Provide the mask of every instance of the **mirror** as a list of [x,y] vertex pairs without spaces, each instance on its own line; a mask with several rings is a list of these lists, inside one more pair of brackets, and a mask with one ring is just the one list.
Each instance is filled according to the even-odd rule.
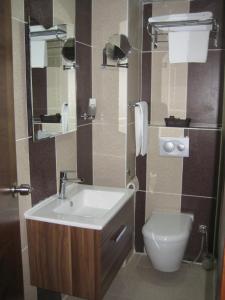
[[68,61],[74,63],[75,61],[75,40],[74,38],[71,38],[67,39],[64,43],[64,44],[62,48],[62,55],[66,61]]
[[[75,46],[75,9],[71,13],[71,5],[68,5],[69,2],[58,7],[53,5],[52,19],[52,26],[47,28],[41,24],[37,24],[37,22],[32,22],[29,26],[30,71],[31,93],[32,120],[33,138],[37,140],[51,137],[76,130],[76,79]],[[63,14],[60,13],[63,5]],[[35,18],[30,17],[31,20]]]
[[115,34],[110,37],[108,42],[105,47],[106,49],[106,56],[112,60],[123,60],[127,59],[128,56],[131,51],[131,46],[126,36],[122,34]]

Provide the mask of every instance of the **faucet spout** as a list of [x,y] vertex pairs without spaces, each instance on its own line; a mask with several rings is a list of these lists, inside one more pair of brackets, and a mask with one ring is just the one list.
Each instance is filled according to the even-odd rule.
[[84,181],[84,179],[82,178],[68,178],[68,174],[72,173],[76,173],[76,171],[71,170],[68,170],[64,171],[60,171],[60,175],[59,194],[59,199],[63,199],[62,200],[66,199],[66,187],[67,183],[71,182],[76,183],[83,183]]

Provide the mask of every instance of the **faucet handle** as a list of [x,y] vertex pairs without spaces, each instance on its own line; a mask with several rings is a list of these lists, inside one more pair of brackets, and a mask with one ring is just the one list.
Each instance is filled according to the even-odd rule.
[[68,178],[68,174],[73,173],[77,174],[78,173],[74,170],[63,170],[65,171],[60,171],[60,180],[61,182],[65,181],[79,183],[83,183],[84,181],[84,179],[83,178],[79,178],[76,176],[77,177]]
[[64,171],[60,171],[60,179],[65,179],[65,181],[68,177],[68,174],[71,173],[76,173],[74,174],[78,173],[74,170],[62,170]]

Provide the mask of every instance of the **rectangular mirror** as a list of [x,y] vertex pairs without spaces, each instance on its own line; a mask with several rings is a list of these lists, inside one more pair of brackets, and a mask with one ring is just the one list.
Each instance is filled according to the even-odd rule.
[[75,0],[70,0],[66,1],[60,0],[52,0],[50,5],[46,7],[44,1],[28,0],[29,7],[28,14],[29,26],[27,32],[27,43],[28,51],[27,59],[29,59],[29,79],[30,94],[28,106],[30,108],[32,116],[32,131],[34,140],[38,140],[55,136],[76,130],[76,74],[75,51]]

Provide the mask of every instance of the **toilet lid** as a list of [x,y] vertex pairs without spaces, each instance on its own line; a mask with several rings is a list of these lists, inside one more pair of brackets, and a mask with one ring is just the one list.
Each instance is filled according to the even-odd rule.
[[150,218],[144,226],[142,231],[144,236],[149,238],[156,239],[164,241],[179,241],[187,238],[189,234],[191,227],[193,219],[193,215],[180,213],[160,213],[154,212]]

